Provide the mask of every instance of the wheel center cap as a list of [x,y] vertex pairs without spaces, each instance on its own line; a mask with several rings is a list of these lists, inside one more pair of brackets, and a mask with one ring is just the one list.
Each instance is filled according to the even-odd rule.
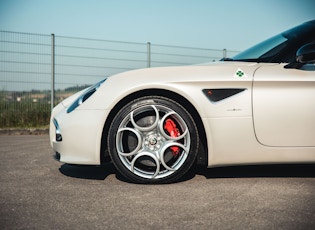
[[152,145],[156,145],[157,143],[157,139],[154,137],[149,137],[149,144]]

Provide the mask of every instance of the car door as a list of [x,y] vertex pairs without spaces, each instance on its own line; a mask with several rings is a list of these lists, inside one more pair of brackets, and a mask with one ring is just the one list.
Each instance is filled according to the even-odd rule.
[[305,65],[300,69],[290,69],[284,68],[285,64],[263,64],[257,70],[254,75],[252,101],[253,105],[253,120],[255,132],[258,141],[263,145],[279,147],[288,147],[315,146],[315,64],[309,64]]

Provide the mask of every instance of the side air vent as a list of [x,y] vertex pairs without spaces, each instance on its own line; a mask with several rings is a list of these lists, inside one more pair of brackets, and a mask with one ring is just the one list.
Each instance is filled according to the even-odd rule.
[[242,92],[246,90],[247,89],[239,89],[233,88],[229,88],[227,89],[204,89],[202,90],[205,96],[212,102],[218,102],[225,99],[235,95]]

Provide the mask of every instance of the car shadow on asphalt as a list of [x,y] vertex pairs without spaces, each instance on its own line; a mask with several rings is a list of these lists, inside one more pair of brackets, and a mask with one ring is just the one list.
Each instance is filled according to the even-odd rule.
[[[187,174],[177,182],[181,182],[193,179],[197,175],[203,176],[207,179],[234,178],[315,178],[315,164],[291,164],[289,165],[261,165],[239,166],[231,166],[212,168],[207,168],[200,166],[194,168]],[[88,166],[76,165],[64,164],[60,167],[59,171],[64,175],[70,177],[83,179],[98,180],[104,180],[110,175],[115,175],[117,179],[121,181],[128,182],[125,178],[121,176],[112,163],[106,163],[105,165],[99,166]]]
[[236,166],[232,166],[213,168],[206,168],[198,167],[195,172],[197,175],[201,175],[206,176],[204,177],[208,179],[217,178],[273,178],[271,177],[278,178],[315,178],[315,164],[285,164],[287,165],[280,164],[277,165],[258,165]]
[[106,163],[106,164],[99,166],[91,166],[79,165],[63,164],[59,169],[60,172],[64,175],[70,177],[83,179],[100,180],[105,180],[109,175],[116,174],[117,172],[113,164],[111,163]]

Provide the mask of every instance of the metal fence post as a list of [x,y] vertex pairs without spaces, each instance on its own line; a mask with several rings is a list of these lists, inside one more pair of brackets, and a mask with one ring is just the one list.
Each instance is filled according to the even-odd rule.
[[55,101],[55,35],[53,34],[51,34],[51,111],[54,107]]
[[227,58],[227,50],[225,49],[223,49],[223,59]]
[[147,42],[147,67],[150,68],[151,66],[151,43],[149,42]]

